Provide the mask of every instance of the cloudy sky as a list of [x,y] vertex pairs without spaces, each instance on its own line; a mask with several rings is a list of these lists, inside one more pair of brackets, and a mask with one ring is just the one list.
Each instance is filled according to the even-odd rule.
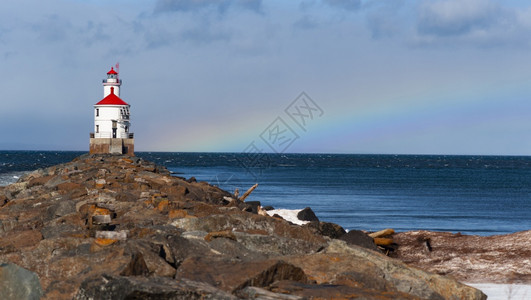
[[388,153],[395,154],[484,154],[531,155],[531,5],[530,1],[460,0],[161,0],[156,1],[134,0],[19,0],[0,2],[0,150],[32,149],[47,150],[88,150],[89,132],[93,131],[93,105],[103,97],[101,82],[109,68],[119,62],[123,99],[132,105],[132,130],[135,134],[135,148],[140,151],[191,151],[238,152],[253,149],[269,152]]

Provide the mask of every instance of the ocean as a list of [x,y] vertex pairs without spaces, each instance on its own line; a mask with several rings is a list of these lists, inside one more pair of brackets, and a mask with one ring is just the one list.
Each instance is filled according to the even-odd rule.
[[[165,166],[175,175],[209,182],[231,192],[238,188],[241,194],[257,182],[258,187],[247,200],[261,201],[262,206],[272,206],[277,209],[299,210],[305,207],[311,207],[321,221],[336,223],[349,230],[354,229],[373,231],[391,227],[397,231],[422,230],[444,231],[467,234],[486,235],[503,234],[531,229],[531,157],[507,156],[390,155],[304,154],[188,153],[138,152],[138,156]],[[0,151],[0,186],[15,182],[20,176],[29,171],[69,161],[85,152],[23,151]]]

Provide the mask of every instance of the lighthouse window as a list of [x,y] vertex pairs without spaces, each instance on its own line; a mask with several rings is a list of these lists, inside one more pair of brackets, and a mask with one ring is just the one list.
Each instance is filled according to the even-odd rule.
[[96,133],[99,133],[99,125],[96,125]]
[[96,116],[99,116],[99,109],[96,109]]

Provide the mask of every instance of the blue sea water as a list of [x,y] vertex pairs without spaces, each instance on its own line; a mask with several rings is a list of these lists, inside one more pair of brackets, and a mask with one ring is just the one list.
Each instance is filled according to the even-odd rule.
[[[501,156],[389,155],[305,154],[269,154],[259,158],[237,153],[181,153],[139,152],[138,156],[165,166],[177,176],[194,177],[199,181],[207,181],[231,192],[237,188],[241,193],[257,182],[259,187],[250,195],[250,200],[256,200],[265,205],[286,209],[301,209],[307,206],[311,207],[322,221],[334,222],[348,229],[377,230],[385,228],[393,228],[398,231],[417,230],[421,229],[483,235],[502,234],[531,229],[531,157]],[[17,176],[34,169],[69,161],[84,152],[18,151],[0,151],[0,186],[17,180]]]

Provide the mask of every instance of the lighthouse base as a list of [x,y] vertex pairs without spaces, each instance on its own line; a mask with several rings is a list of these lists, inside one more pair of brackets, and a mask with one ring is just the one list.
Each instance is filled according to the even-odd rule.
[[108,153],[115,154],[126,154],[134,157],[134,138],[90,138],[90,154]]

